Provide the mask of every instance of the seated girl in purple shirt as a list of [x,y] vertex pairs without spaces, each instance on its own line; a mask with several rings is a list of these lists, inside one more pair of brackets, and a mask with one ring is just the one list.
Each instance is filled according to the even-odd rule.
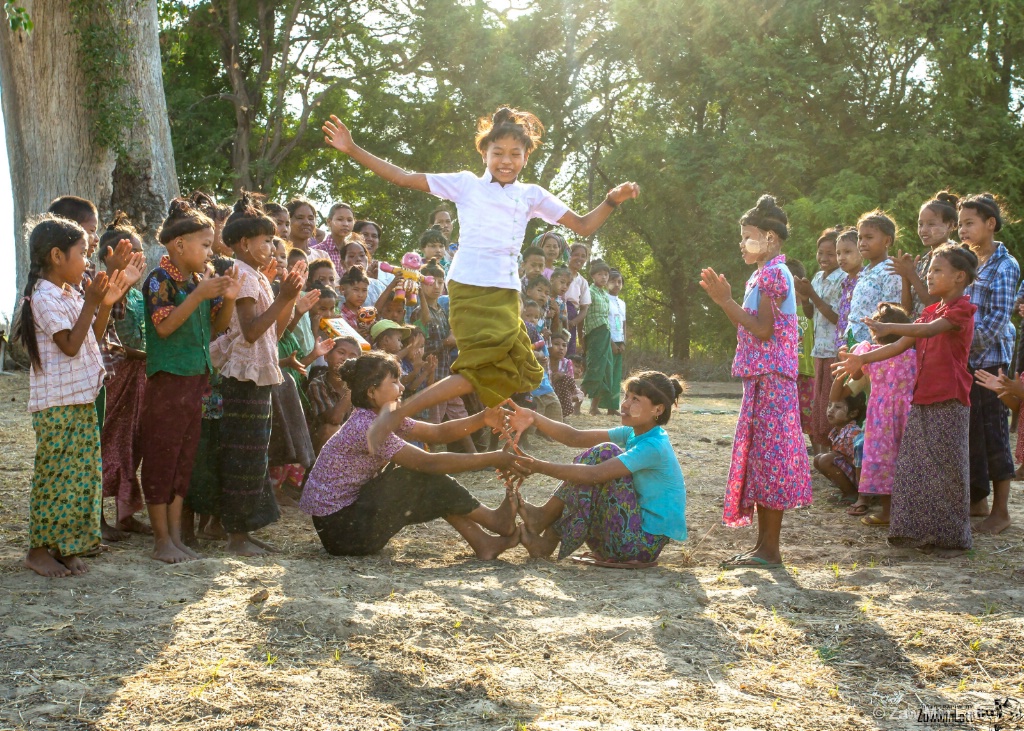
[[375,453],[369,453],[366,433],[378,413],[400,399],[403,389],[398,361],[391,355],[375,350],[343,364],[340,374],[350,389],[353,410],[347,421],[324,445],[304,487],[299,507],[311,516],[324,548],[332,555],[366,555],[379,552],[404,526],[443,518],[461,534],[480,559],[490,560],[519,543],[516,525],[517,499],[508,493],[497,509],[486,508],[449,474],[492,467],[507,471],[513,469],[514,455],[501,451],[474,454],[425,452],[404,440],[432,443],[451,443],[486,426],[498,429],[504,416],[499,408],[488,409],[470,417],[435,425],[406,418],[395,432],[389,434]]

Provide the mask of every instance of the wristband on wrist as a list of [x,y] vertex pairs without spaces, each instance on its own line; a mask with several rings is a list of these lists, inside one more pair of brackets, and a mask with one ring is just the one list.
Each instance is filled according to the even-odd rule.
[[619,203],[615,202],[607,195],[603,202],[609,206],[614,209],[618,207]]

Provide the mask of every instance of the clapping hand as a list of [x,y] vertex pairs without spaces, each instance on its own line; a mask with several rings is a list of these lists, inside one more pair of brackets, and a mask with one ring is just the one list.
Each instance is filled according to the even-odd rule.
[[640,193],[640,189],[638,184],[634,182],[627,182],[619,185],[614,188],[607,193],[607,197],[617,204],[618,204],[637,197]]
[[115,248],[106,247],[106,255],[104,262],[108,272],[125,269],[131,260],[134,252],[132,243],[129,238],[124,238],[119,241]]
[[713,301],[720,306],[724,306],[724,304],[732,299],[731,287],[724,275],[720,275],[711,268],[704,268],[701,273],[701,280],[700,285],[708,294]]
[[305,365],[300,362],[295,352],[293,352],[286,358],[279,360],[279,366],[283,368],[288,368],[296,371],[302,375],[305,376],[307,372]]
[[272,258],[259,270],[269,281],[273,282],[277,276],[278,266],[277,258]]
[[916,266],[920,257],[915,257],[908,253],[898,251],[896,255],[888,259],[889,266],[892,272],[906,279],[916,273]]
[[296,313],[300,316],[310,311],[319,299],[320,297],[320,290],[316,289],[313,289],[300,296],[296,302],[295,307]]
[[108,275],[108,286],[102,301],[103,306],[110,307],[119,301],[125,294],[131,285],[127,280],[127,276],[124,270],[117,270]]

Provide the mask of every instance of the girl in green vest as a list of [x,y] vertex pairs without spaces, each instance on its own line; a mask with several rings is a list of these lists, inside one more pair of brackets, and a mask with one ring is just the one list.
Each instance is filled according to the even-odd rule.
[[180,197],[172,202],[157,238],[168,252],[144,282],[147,380],[141,418],[142,486],[156,543],[152,558],[172,564],[199,558],[181,539],[181,519],[184,498],[188,491],[201,432],[202,402],[212,368],[209,345],[212,333],[226,331],[242,281],[234,268],[221,277],[203,277],[214,241],[214,222],[185,199]]

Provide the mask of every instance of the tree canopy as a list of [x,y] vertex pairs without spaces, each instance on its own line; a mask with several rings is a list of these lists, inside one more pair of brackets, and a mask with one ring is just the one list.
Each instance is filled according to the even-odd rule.
[[[792,234],[786,251],[812,263],[817,232],[878,207],[891,211],[903,228],[895,248],[919,252],[915,223],[919,206],[939,189],[1002,194],[1011,214],[1024,210],[1022,65],[1024,61],[1024,6],[1014,0],[586,0],[535,0],[512,4],[469,0],[357,0],[203,0],[161,3],[161,48],[176,162],[183,189],[201,187],[225,195],[245,187],[281,200],[301,191],[319,201],[347,200],[361,216],[380,221],[386,232],[384,250],[393,254],[411,247],[436,200],[390,187],[323,147],[319,125],[330,112],[341,116],[366,148],[409,169],[434,172],[481,167],[471,142],[476,119],[504,103],[532,110],[547,126],[544,144],[532,157],[524,178],[548,186],[578,208],[590,208],[613,184],[629,178],[642,184],[642,197],[619,211],[593,242],[610,262],[624,269],[632,323],[654,323],[676,357],[725,353],[735,340],[717,308],[710,308],[696,284],[701,266],[725,271],[737,292],[748,273],[738,255],[737,218],[766,190],[775,194],[790,214]],[[1012,252],[1024,255],[1021,231],[1011,224],[1002,236]]]

